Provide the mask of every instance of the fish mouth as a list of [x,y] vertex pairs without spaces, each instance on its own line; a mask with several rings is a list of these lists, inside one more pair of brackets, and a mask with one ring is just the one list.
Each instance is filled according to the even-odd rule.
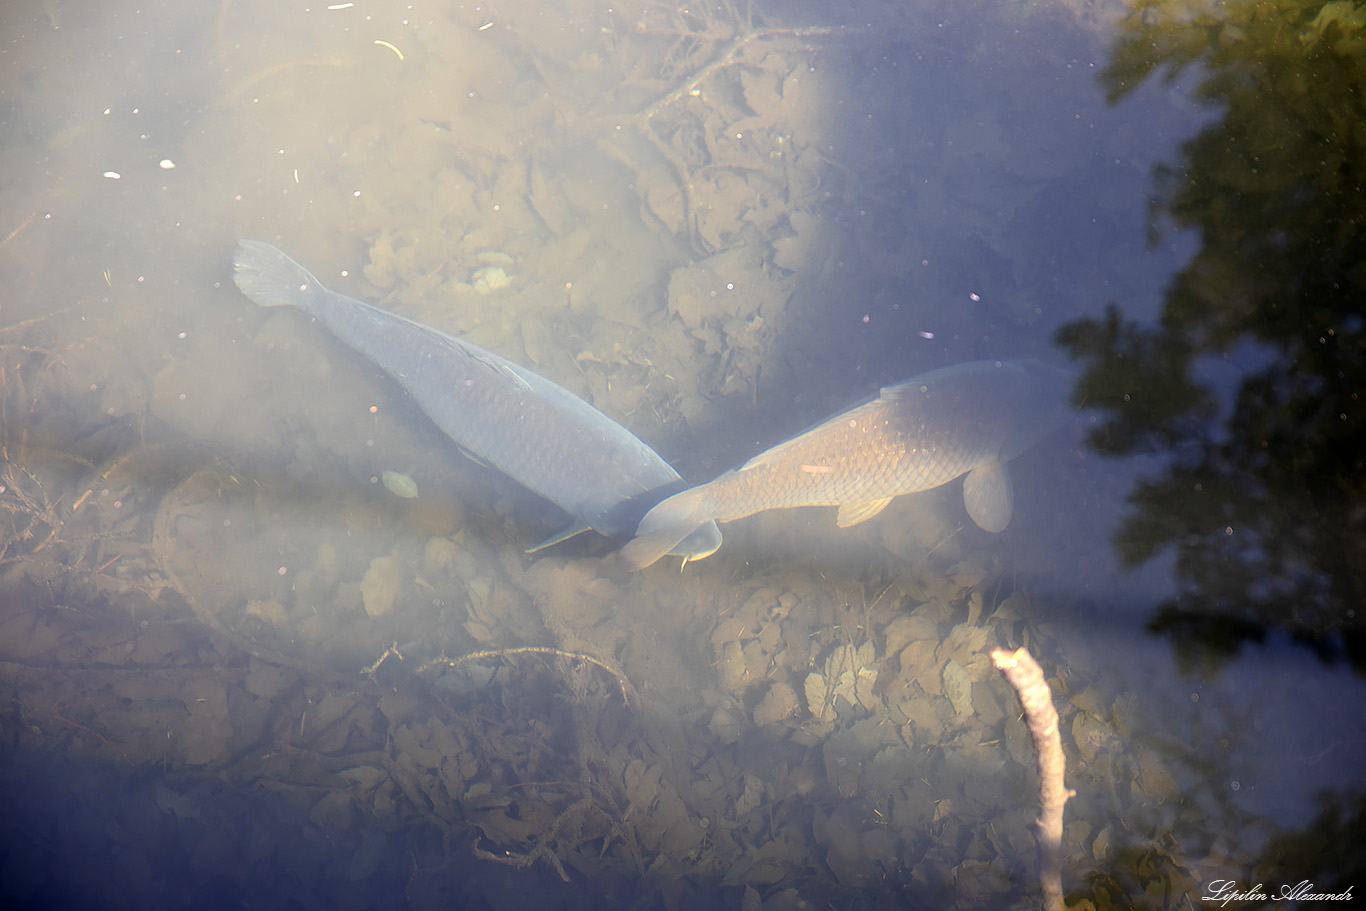
[[716,521],[709,521],[692,532],[669,551],[666,556],[678,556],[682,558],[682,565],[680,571],[691,562],[696,562],[712,555],[720,549],[723,538]]

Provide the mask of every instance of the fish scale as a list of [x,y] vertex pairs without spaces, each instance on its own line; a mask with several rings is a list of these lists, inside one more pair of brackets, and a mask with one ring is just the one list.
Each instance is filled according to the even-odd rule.
[[983,434],[935,430],[921,423],[909,427],[887,415],[887,404],[878,400],[817,427],[780,452],[767,453],[712,481],[706,500],[715,507],[718,521],[732,521],[766,509],[840,505],[847,502],[865,502],[935,488],[951,481],[995,454],[991,440]]

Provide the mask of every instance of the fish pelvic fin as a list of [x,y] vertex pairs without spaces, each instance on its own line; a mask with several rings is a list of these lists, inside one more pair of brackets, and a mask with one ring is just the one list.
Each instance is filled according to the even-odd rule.
[[631,571],[639,571],[651,565],[669,553],[678,553],[690,561],[701,559],[720,547],[719,531],[715,537],[716,548],[709,551],[684,553],[679,547],[680,543],[713,521],[707,512],[705,485],[684,491],[666,499],[650,510],[640,522],[635,535],[621,550],[621,557]]
[[837,515],[837,525],[841,528],[846,528],[859,524],[876,516],[886,508],[893,498],[888,497],[859,503],[847,503],[840,506]]
[[992,461],[978,466],[968,473],[964,480],[964,502],[969,515],[978,526],[989,532],[1001,532],[1009,523],[1013,510],[1013,489],[1005,465],[998,461]]
[[278,248],[261,241],[241,239],[234,257],[234,281],[243,294],[259,305],[265,307],[301,305],[312,295],[326,290],[310,272]]

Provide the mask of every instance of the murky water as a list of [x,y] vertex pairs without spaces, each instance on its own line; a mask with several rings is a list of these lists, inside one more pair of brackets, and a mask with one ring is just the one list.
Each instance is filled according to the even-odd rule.
[[[1360,871],[1361,619],[1360,331],[1360,140],[1324,125],[1353,122],[1352,94],[1307,93],[1298,72],[1330,85],[1365,85],[1361,26],[1341,3],[1295,13],[1288,33],[1235,6],[1243,58],[1163,5],[1128,20],[1122,7],[1058,3],[676,8],[650,3],[99,5],[34,0],[0,12],[0,289],[0,677],[7,686],[0,887],[6,906],[436,908],[1013,907],[1038,901],[1035,754],[1015,692],[991,663],[991,648],[1028,646],[1050,681],[1068,767],[1062,884],[1075,906],[1193,907],[1223,883],[1342,891]],[[258,310],[232,286],[231,253],[239,236],[277,243],[335,289],[472,340],[579,393],[653,446],[690,481],[702,482],[890,383],[945,364],[992,357],[1079,358],[1076,420],[1013,462],[1015,518],[996,536],[967,520],[958,484],[898,500],[872,522],[838,530],[831,510],[773,512],[725,526],[725,546],[706,561],[627,573],[606,540],[579,538],[531,558],[523,552],[563,522],[553,507],[458,453],[383,375],[296,313]],[[1237,78],[1199,103],[1201,80],[1237,71],[1276,105],[1252,122]],[[1148,80],[1147,71],[1214,47],[1234,56]]]

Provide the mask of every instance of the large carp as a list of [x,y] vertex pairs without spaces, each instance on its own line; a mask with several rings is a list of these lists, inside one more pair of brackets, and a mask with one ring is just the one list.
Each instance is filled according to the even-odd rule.
[[[551,545],[587,529],[624,541],[645,510],[684,485],[680,477],[660,456],[628,430],[568,390],[511,361],[448,334],[330,290],[284,252],[262,241],[240,240],[235,257],[235,283],[245,295],[261,306],[294,306],[306,312],[340,340],[372,361],[397,381],[438,428],[473,458],[502,472],[567,511],[576,521],[532,550]],[[668,553],[690,559],[708,555],[720,546],[720,532],[714,523],[703,522],[665,548]]]
[[837,415],[706,483],[666,498],[644,516],[633,539],[621,550],[625,562],[635,570],[648,566],[709,523],[734,521],[766,510],[811,506],[838,506],[838,526],[850,527],[878,515],[895,496],[936,488],[966,474],[963,493],[968,514],[983,530],[1004,530],[1013,512],[1013,490],[1004,465],[1062,422],[1069,376],[1065,371],[1036,361],[977,361],[937,369],[882,389],[877,398]]

